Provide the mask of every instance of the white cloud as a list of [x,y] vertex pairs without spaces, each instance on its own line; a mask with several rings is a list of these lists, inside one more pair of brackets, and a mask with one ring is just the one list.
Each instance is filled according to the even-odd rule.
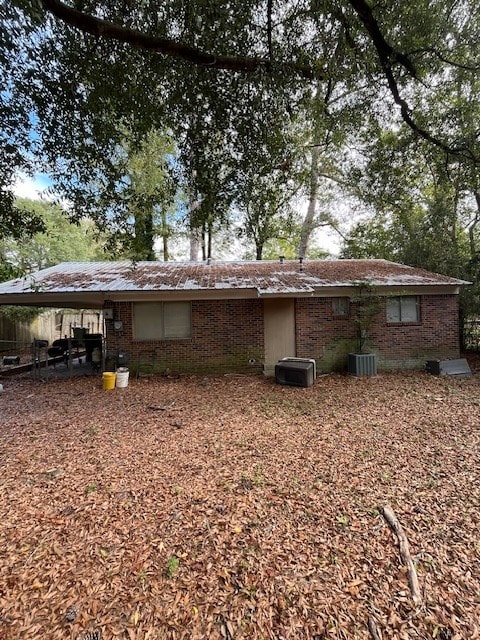
[[43,175],[38,175],[33,178],[20,173],[17,177],[13,188],[13,192],[15,196],[34,200],[38,200],[42,199],[42,194],[49,185],[49,181],[47,177]]
[[334,257],[339,255],[341,247],[341,239],[338,233],[328,227],[320,227],[314,231],[313,236],[316,245]]

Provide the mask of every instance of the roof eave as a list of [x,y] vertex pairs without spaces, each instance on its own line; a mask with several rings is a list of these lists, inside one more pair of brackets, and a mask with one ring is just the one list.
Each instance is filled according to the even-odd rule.
[[0,305],[45,307],[84,308],[99,309],[103,308],[105,295],[91,292],[82,293],[74,292],[52,293],[37,293],[0,294]]
[[247,288],[187,289],[139,290],[109,291],[103,293],[105,300],[116,302],[126,302],[164,300],[181,300],[185,301],[202,300],[243,299],[253,299],[258,298],[258,292],[256,288],[251,287]]
[[[275,298],[332,297],[350,296],[354,295],[356,288],[349,283],[332,285],[318,286],[310,288],[286,291],[264,290],[255,287],[241,288],[150,290],[96,291],[26,292],[6,294],[0,294],[0,305],[30,306],[43,307],[87,308],[98,309],[102,308],[106,301],[121,302],[164,300],[209,300]],[[394,284],[375,285],[375,290],[381,295],[427,295],[458,294],[461,286],[470,285],[471,283],[460,281],[454,283]]]

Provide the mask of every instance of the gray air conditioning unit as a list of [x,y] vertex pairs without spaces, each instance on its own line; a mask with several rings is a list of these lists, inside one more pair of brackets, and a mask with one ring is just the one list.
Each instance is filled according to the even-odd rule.
[[426,371],[432,375],[466,377],[472,377],[472,373],[469,365],[466,359],[454,359],[450,360],[430,360],[426,362]]
[[377,376],[377,356],[373,353],[366,354],[348,353],[348,371],[351,375],[358,376]]
[[316,365],[315,360],[290,357],[279,360],[275,366],[275,378],[277,383],[285,385],[304,387],[312,386],[316,377]]

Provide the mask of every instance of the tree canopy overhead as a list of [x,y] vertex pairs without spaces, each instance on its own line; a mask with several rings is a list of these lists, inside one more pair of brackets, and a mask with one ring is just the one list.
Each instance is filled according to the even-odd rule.
[[[370,3],[365,0],[299,0],[292,4],[273,0],[177,0],[133,2],[129,0],[6,0],[0,9],[1,28],[0,63],[4,88],[0,94],[2,122],[0,166],[4,189],[10,185],[16,168],[43,168],[79,217],[89,213],[99,203],[93,192],[101,185],[104,202],[115,202],[129,177],[119,173],[118,153],[128,130],[132,154],[143,149],[152,131],[171,136],[177,147],[176,169],[182,190],[190,196],[189,221],[205,234],[226,221],[229,207],[244,207],[246,219],[260,221],[248,194],[262,193],[262,214],[279,210],[280,186],[292,185],[292,193],[302,192],[312,203],[327,190],[319,179],[358,195],[355,173],[371,167],[372,137],[409,130],[409,150],[420,143],[432,147],[447,171],[461,167],[462,178],[472,194],[477,188],[480,159],[479,91],[480,49],[480,8],[475,0],[425,0]],[[12,202],[2,192],[4,219]]]
[[133,47],[215,70],[248,73],[263,71],[272,74],[297,75],[308,80],[329,78],[324,47],[324,27],[338,31],[338,39],[344,38],[348,45],[348,52],[344,49],[345,63],[350,58],[357,62],[357,76],[365,75],[360,71],[380,72],[403,119],[417,134],[450,153],[466,155],[478,163],[477,136],[455,136],[451,138],[422,123],[419,100],[412,93],[411,88],[421,86],[421,96],[429,92],[427,74],[432,73],[443,82],[459,81],[459,74],[455,71],[477,73],[480,69],[476,39],[479,25],[478,4],[470,0],[443,2],[378,3],[374,8],[365,0],[346,0],[342,3],[313,1],[284,4],[269,0],[262,2],[165,2],[160,11],[157,2],[135,3],[79,2],[72,6],[58,0],[40,0],[44,10],[60,21],[85,34],[126,44]]

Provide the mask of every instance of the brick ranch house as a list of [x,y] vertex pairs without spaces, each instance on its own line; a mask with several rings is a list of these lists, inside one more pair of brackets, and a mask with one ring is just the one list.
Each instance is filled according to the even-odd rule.
[[356,298],[359,282],[368,283],[380,300],[368,337],[369,351],[376,353],[380,370],[423,367],[427,359],[459,358],[459,289],[464,281],[383,260],[315,260],[303,261],[268,261],[192,263],[130,262],[64,263],[0,285],[0,304],[19,304],[94,309],[103,309],[107,352],[121,350],[128,353],[130,368],[147,367],[157,370],[223,372],[262,370],[270,376],[279,358],[290,356],[316,359],[318,372],[345,369],[348,353],[356,350]]

